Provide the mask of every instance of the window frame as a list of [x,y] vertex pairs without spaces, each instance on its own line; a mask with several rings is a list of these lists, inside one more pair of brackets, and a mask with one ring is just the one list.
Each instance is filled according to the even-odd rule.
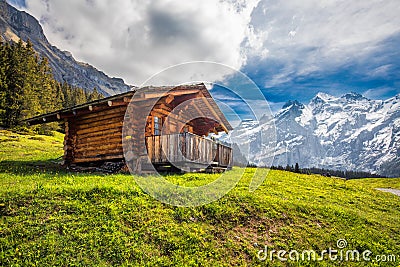
[[162,118],[157,116],[153,116],[153,135],[156,136],[160,136],[161,134],[162,122]]

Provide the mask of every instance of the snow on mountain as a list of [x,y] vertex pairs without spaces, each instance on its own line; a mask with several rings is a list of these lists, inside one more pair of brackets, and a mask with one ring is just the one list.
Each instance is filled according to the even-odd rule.
[[[293,165],[297,162],[303,167],[317,167],[344,170],[351,170],[366,171],[389,175],[393,175],[391,170],[387,170],[385,166],[393,166],[393,162],[398,162],[400,157],[400,95],[384,101],[380,100],[370,100],[357,93],[350,93],[340,97],[336,97],[323,93],[319,93],[306,105],[296,101],[290,101],[271,119],[258,122],[249,120],[244,121],[229,136],[232,142],[237,143],[241,148],[248,149],[248,161],[262,165],[266,165],[266,158],[270,158],[271,154],[275,154],[273,165]],[[276,134],[272,134],[273,128],[271,124],[275,124]]]

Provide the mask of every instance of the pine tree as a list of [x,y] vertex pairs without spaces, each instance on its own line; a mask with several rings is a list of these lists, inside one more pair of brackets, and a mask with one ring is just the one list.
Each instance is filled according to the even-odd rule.
[[296,173],[300,173],[300,170],[299,165],[296,161],[294,172]]
[[25,63],[26,60],[24,50],[24,45],[21,40],[18,43],[12,46],[7,44],[7,53],[6,82],[4,114],[3,123],[7,128],[14,127],[19,124],[21,118],[21,114],[23,106],[23,99],[27,67]]
[[5,43],[1,42],[0,53],[0,125],[4,125],[3,120],[5,113],[6,95],[6,91],[8,90],[6,74],[8,66],[8,51],[7,46]]
[[96,87],[95,87],[91,93],[89,93],[87,100],[89,102],[93,101],[98,100],[104,97],[103,95],[99,93]]
[[55,101],[56,101],[55,104],[58,109],[60,109],[64,108],[65,98],[65,96],[62,89],[62,84],[55,82],[55,88],[56,86],[55,93],[56,96]]
[[[1,42],[0,53],[0,125],[9,128],[17,127],[23,119],[54,111],[58,109],[70,107],[90,101],[99,99],[103,97],[95,88],[92,93],[88,94],[85,90],[71,86],[66,83],[61,84],[55,81],[47,59],[45,58],[40,58],[33,48],[32,44],[29,40],[25,43],[21,40],[17,43],[9,43]],[[58,123],[35,126],[35,129],[41,132],[48,132],[58,128]]]

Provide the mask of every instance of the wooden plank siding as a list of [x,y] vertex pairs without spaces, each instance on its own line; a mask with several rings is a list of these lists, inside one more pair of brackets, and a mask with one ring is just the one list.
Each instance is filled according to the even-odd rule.
[[219,166],[230,167],[232,162],[232,150],[230,147],[220,144],[208,139],[189,133],[183,133],[179,134],[176,134],[146,137],[148,154],[152,163],[156,164],[181,163],[185,162],[189,163],[194,163],[202,165],[205,167],[215,164]]
[[95,112],[81,116],[77,119],[73,118],[68,118],[68,125],[74,125],[74,132],[70,131],[66,136],[69,141],[66,148],[71,155],[70,159],[70,163],[80,163],[116,159],[123,159],[122,138],[122,127],[126,108],[117,107],[109,109]]

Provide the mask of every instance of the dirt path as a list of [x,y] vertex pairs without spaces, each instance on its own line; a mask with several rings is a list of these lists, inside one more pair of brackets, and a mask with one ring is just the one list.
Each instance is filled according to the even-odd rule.
[[400,190],[396,189],[389,189],[381,188],[377,188],[377,190],[384,192],[388,192],[394,194],[398,196],[400,196]]

